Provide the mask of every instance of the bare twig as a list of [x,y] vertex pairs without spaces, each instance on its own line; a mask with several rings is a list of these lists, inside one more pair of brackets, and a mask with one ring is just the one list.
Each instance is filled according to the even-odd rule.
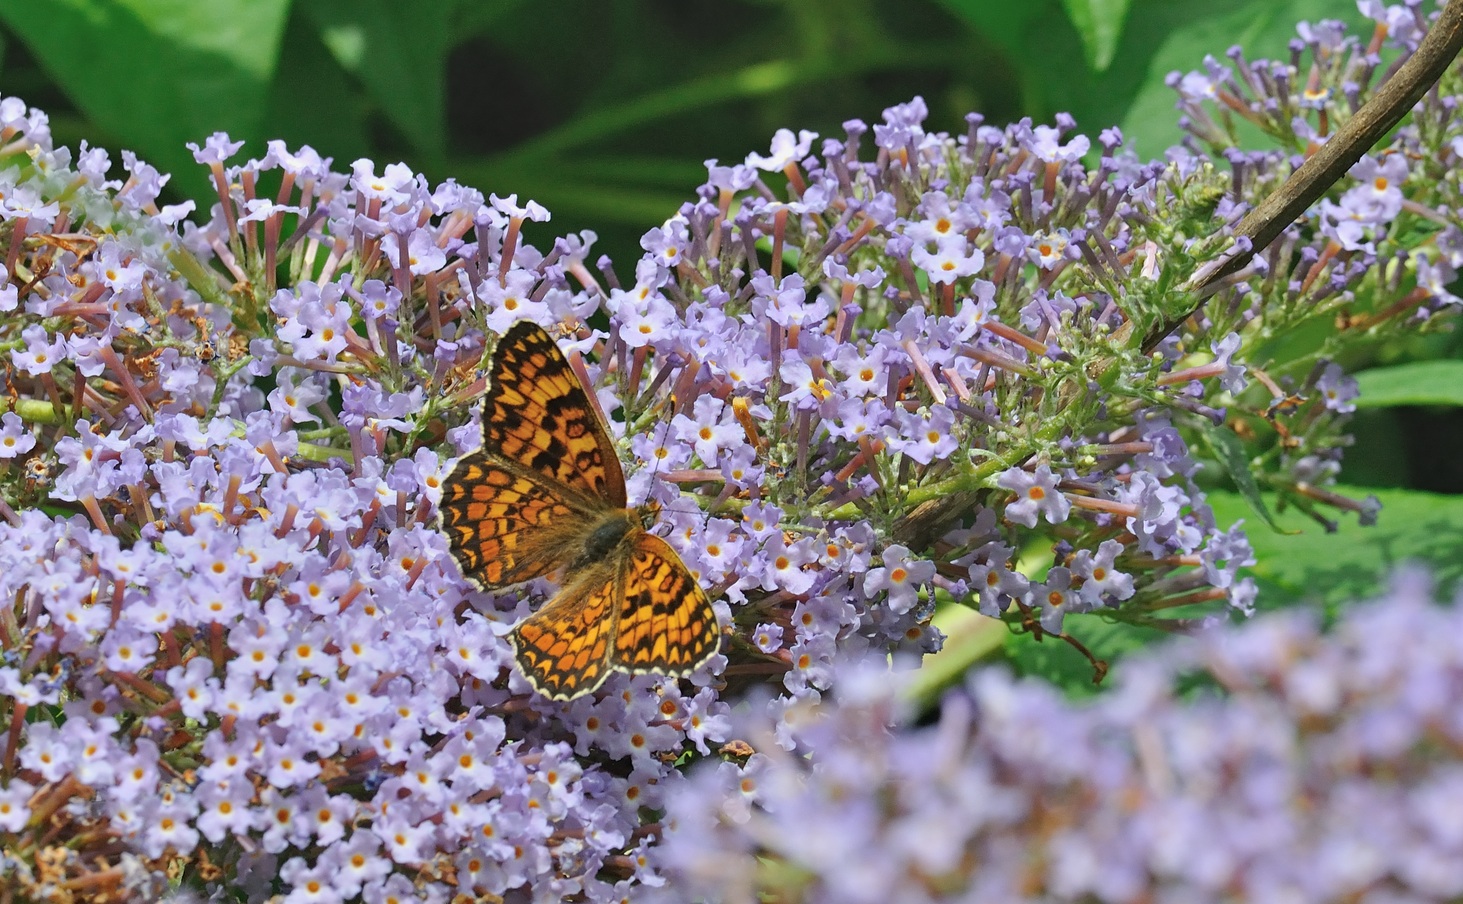
[[1185,287],[1202,300],[1187,314],[1162,322],[1145,338],[1144,351],[1149,351],[1202,306],[1206,289],[1243,268],[1255,254],[1259,253],[1350,169],[1372,146],[1391,130],[1438,80],[1463,47],[1463,0],[1450,0],[1417,50],[1402,66],[1349,121],[1274,192],[1247,214],[1235,228],[1236,236],[1250,239],[1250,248],[1200,268]]

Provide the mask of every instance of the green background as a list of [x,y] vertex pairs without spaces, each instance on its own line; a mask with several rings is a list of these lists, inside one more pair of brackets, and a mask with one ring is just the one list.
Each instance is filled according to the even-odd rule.
[[0,0],[0,90],[48,111],[59,143],[132,150],[174,178],[180,197],[205,197],[206,181],[184,146],[220,129],[248,142],[244,152],[260,156],[266,138],[309,144],[344,169],[358,157],[404,162],[434,181],[452,177],[486,191],[536,199],[555,214],[543,237],[593,227],[614,259],[628,268],[642,233],[671,214],[704,177],[703,160],[740,161],[750,151],[766,152],[772,133],[781,126],[840,137],[845,119],[877,121],[883,108],[921,94],[931,108],[931,127],[959,133],[972,109],[999,125],[1028,114],[1040,122],[1065,109],[1089,135],[1119,124],[1141,155],[1152,158],[1180,137],[1166,73],[1198,68],[1202,58],[1241,43],[1250,54],[1285,55],[1297,21],[1329,18],[1360,22],[1353,0],[1040,0],[1014,3],[1007,0],[762,0],[758,2],[551,0],[208,0]]

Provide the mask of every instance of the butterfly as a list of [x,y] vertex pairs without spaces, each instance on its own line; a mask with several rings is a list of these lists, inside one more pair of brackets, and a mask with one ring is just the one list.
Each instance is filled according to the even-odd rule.
[[523,320],[507,331],[492,353],[483,408],[483,446],[459,460],[444,479],[439,522],[465,575],[485,590],[495,591],[562,571],[561,589],[542,607],[515,626],[510,635],[519,669],[539,694],[565,701],[596,690],[612,671],[686,676],[703,665],[719,650],[720,630],[714,609],[691,572],[667,542],[650,532],[659,506],[627,507],[624,475],[608,431],[561,350],[543,327]]

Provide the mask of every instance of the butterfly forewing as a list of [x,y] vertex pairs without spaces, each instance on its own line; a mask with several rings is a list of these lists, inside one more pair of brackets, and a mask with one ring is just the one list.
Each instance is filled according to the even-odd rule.
[[563,549],[578,542],[587,515],[581,498],[559,491],[541,476],[522,470],[482,449],[461,459],[445,479],[440,507],[442,527],[464,573],[489,590],[499,589],[546,575],[563,566]]
[[626,502],[623,473],[608,434],[563,353],[542,328],[526,320],[513,326],[495,349],[489,375],[489,389],[485,400],[484,449],[553,480],[557,484],[602,500],[607,506],[624,509]]

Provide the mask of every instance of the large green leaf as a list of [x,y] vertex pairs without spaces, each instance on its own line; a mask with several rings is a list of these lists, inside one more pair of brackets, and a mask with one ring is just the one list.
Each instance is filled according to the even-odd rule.
[[1251,470],[1251,463],[1245,452],[1243,443],[1234,432],[1222,426],[1211,426],[1202,432],[1203,441],[1216,462],[1229,474],[1240,494],[1249,504],[1253,512],[1257,514],[1272,528],[1277,531],[1283,530],[1272,516]]
[[[1377,596],[1386,589],[1389,575],[1402,563],[1414,562],[1426,565],[1444,588],[1457,587],[1463,579],[1463,497],[1398,490],[1337,487],[1334,491],[1353,499],[1378,496],[1384,505],[1376,527],[1359,527],[1355,515],[1341,514],[1339,530],[1328,534],[1321,526],[1293,508],[1276,517],[1285,534],[1255,524],[1250,504],[1237,492],[1211,492],[1208,496],[1221,529],[1245,518],[1257,563],[1245,573],[1259,584],[1258,608],[1265,610],[1297,605],[1319,605],[1331,614],[1342,606]],[[1040,676],[1077,695],[1093,692],[1091,665],[1074,648],[1050,636],[1037,643],[1029,634],[1008,636],[1004,649],[1009,662],[1021,673]],[[1115,675],[1121,671],[1123,658],[1138,649],[1169,636],[1160,631],[1107,622],[1097,615],[1068,616],[1063,628],[1084,643],[1094,655],[1109,662]]]
[[300,8],[318,30],[320,40],[343,70],[358,78],[389,121],[416,151],[438,161],[445,149],[444,57],[457,37],[452,27],[455,3],[421,0],[312,0]]
[[1355,404],[1360,408],[1380,408],[1407,405],[1436,405],[1463,406],[1463,360],[1438,360],[1417,362],[1387,367],[1372,368],[1355,374],[1361,393]]
[[307,143],[323,155],[334,158],[336,170],[347,169],[353,160],[374,155],[368,131],[369,105],[365,103],[359,86],[337,63],[322,42],[317,29],[292,27],[285,32],[277,78],[271,89],[267,119],[270,137],[284,139],[292,149]]
[[1038,676],[1053,683],[1070,696],[1086,696],[1096,693],[1122,671],[1122,659],[1148,645],[1171,637],[1163,631],[1104,620],[1100,615],[1072,615],[1064,619],[1063,630],[1081,642],[1093,655],[1107,664],[1109,672],[1102,685],[1094,684],[1094,667],[1077,649],[1059,638],[1047,636],[1038,641],[1030,633],[1010,634],[1006,640],[1005,653],[1009,662],[1019,674]]
[[[1361,20],[1352,0],[1131,0],[1125,16],[1123,4],[1091,0],[1066,0],[1073,22],[1047,12],[1017,20],[1026,29],[1013,55],[1025,77],[1027,112],[1044,119],[1061,110],[1074,114],[1082,131],[1094,136],[1105,127],[1121,125],[1128,144],[1144,157],[1156,156],[1181,139],[1173,91],[1164,84],[1168,72],[1199,69],[1206,53],[1222,60],[1227,49],[1239,43],[1249,55],[1288,59],[1287,45],[1298,21],[1333,18],[1355,23]],[[1084,63],[1084,56],[1099,64],[1110,55],[1111,64],[1094,71]],[[1110,53],[1098,53],[1108,40],[1114,42]],[[1003,4],[1026,9],[1028,4]]]
[[[1107,79],[1091,88],[1121,98],[1122,108],[1111,110],[1112,121],[1121,123],[1126,138],[1142,157],[1157,156],[1184,136],[1177,124],[1176,93],[1164,84],[1168,72],[1200,70],[1206,53],[1227,64],[1224,54],[1230,46],[1243,46],[1247,58],[1289,59],[1288,42],[1296,36],[1297,22],[1337,19],[1349,24],[1352,33],[1367,38],[1371,35],[1352,0],[1139,0],[1132,12],[1113,71],[1113,83],[1135,78],[1129,89],[1115,91]],[[1131,60],[1138,65],[1124,73],[1122,61]],[[1107,123],[1092,123],[1093,129]]]
[[[1375,595],[1385,588],[1387,575],[1403,562],[1419,562],[1428,566],[1444,585],[1456,585],[1463,576],[1463,497],[1390,489],[1336,487],[1335,491],[1354,500],[1376,495],[1383,507],[1375,527],[1361,527],[1352,513],[1335,513],[1341,522],[1337,532],[1327,534],[1322,526],[1292,508],[1278,516],[1282,525],[1300,532],[1282,535],[1264,528],[1247,531],[1258,561],[1251,571],[1261,585],[1260,608],[1276,608],[1299,603],[1321,603],[1329,609]],[[1208,495],[1221,528],[1249,515],[1249,508],[1236,493],[1212,492]]]
[[1028,57],[1026,35],[1035,23],[1051,21],[1061,8],[1051,1],[1015,3],[986,0],[936,0],[939,4],[1003,50],[1010,59],[1019,63]]
[[201,183],[185,142],[200,142],[215,131],[224,130],[237,138],[258,136],[262,127],[268,87],[273,80],[281,37],[289,7],[288,0],[85,0],[0,0],[0,18],[20,36],[47,73],[89,118],[164,171],[189,174],[194,184]]
[[1113,61],[1130,6],[1130,0],[1063,0],[1063,6],[1082,40],[1088,64],[1096,72],[1104,72]]

